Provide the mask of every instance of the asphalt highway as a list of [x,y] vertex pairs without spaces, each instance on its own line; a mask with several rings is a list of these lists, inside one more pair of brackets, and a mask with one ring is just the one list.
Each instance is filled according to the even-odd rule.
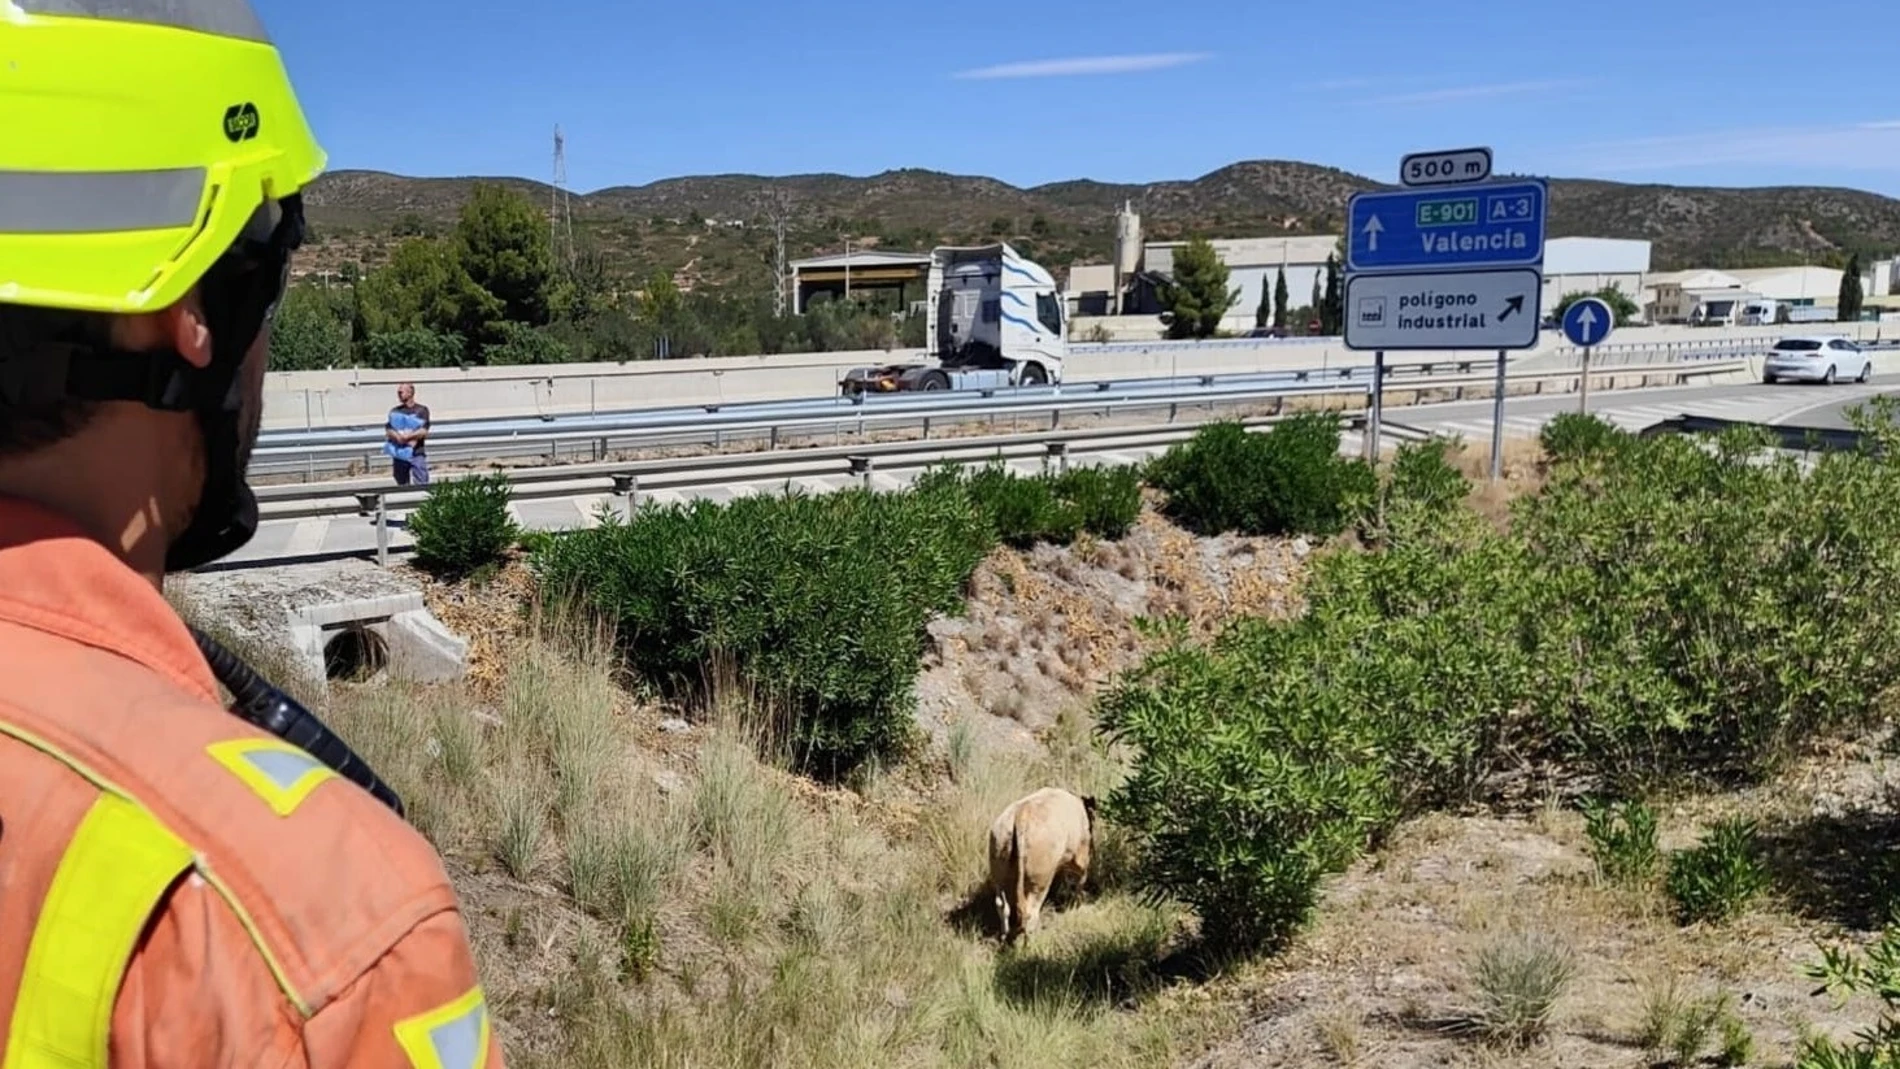
[[[1849,383],[1832,385],[1740,383],[1592,392],[1588,411],[1633,432],[1680,415],[1698,415],[1737,421],[1817,427],[1849,427],[1846,410],[1879,394],[1900,394],[1900,375],[1877,375],[1866,385]],[[1491,399],[1388,408],[1385,422],[1435,433],[1461,435],[1468,441],[1489,440],[1492,422]],[[1506,398],[1506,436],[1535,436],[1545,422],[1560,412],[1579,410],[1579,397],[1575,392]]]

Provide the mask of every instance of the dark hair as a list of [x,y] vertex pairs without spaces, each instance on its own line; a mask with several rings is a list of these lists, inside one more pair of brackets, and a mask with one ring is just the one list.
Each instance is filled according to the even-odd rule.
[[22,375],[7,376],[7,364],[11,360],[29,364],[38,359],[60,359],[48,352],[55,347],[74,343],[104,347],[110,343],[112,320],[106,315],[0,304],[0,459],[29,454],[64,441],[83,430],[99,410],[96,403],[63,398],[17,402],[8,400],[8,381],[25,381]]

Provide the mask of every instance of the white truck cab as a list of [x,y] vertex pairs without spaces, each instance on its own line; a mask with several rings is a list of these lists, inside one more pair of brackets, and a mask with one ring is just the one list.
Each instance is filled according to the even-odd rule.
[[1066,303],[1050,272],[1004,243],[965,247],[944,246],[932,250],[926,283],[929,363],[853,369],[840,384],[846,394],[918,390],[983,389],[1007,386],[1037,386],[1060,382],[1067,349],[1068,320]]

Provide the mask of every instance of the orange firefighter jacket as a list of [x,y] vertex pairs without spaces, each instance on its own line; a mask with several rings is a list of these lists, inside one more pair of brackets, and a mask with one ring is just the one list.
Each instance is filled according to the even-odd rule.
[[0,1044],[3,1069],[80,1069],[84,1067],[424,1067],[436,1069],[501,1069],[502,1058],[455,895],[431,845],[384,805],[300,751],[224,711],[214,678],[185,626],[155,588],[64,519],[25,502],[0,498]]

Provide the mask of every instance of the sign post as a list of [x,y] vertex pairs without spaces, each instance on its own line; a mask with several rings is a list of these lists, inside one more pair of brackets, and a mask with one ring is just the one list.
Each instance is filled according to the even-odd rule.
[[1507,350],[1500,349],[1497,354],[1496,377],[1494,395],[1493,430],[1490,461],[1490,478],[1494,483],[1502,477],[1502,440],[1504,432]]
[[1367,460],[1376,464],[1380,455],[1381,445],[1380,441],[1383,410],[1383,386],[1385,375],[1385,352],[1381,350],[1374,353],[1373,378],[1371,389],[1370,410],[1364,452]]
[[1590,379],[1590,359],[1592,349],[1606,338],[1614,328],[1614,312],[1606,302],[1596,297],[1587,297],[1578,300],[1565,309],[1562,319],[1562,330],[1568,340],[1581,348],[1580,411],[1587,414]]
[[1488,147],[1408,154],[1400,164],[1401,189],[1356,193],[1348,204],[1344,318],[1345,345],[1350,349],[1375,351],[1368,448],[1376,462],[1383,395],[1384,353],[1393,350],[1498,350],[1499,366],[1492,453],[1493,479],[1500,477],[1505,362],[1509,351],[1535,348],[1539,341],[1548,186],[1541,178],[1491,181],[1492,155]]

